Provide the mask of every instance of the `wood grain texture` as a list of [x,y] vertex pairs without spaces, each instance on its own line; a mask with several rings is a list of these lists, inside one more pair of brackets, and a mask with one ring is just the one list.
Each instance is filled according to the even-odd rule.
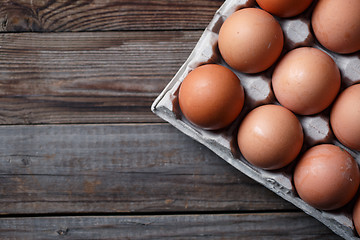
[[123,125],[60,125],[26,126],[0,126],[0,196],[0,214],[72,213],[119,212],[236,211],[295,209],[295,207],[245,176],[210,151],[187,137],[168,124],[143,124]]
[[0,124],[77,123],[160,122],[160,119],[150,112],[150,106],[153,101],[171,79],[189,55],[203,31],[169,31],[148,32],[65,33],[38,34],[34,33],[12,34],[0,35]]
[[224,1],[221,0],[199,0],[195,1],[185,0],[174,1],[158,0],[139,0],[135,1],[119,0],[108,1],[98,0],[34,0],[30,1],[24,0],[3,0],[0,4],[0,31],[6,32],[29,31],[52,32],[75,31],[144,30],[165,30],[204,29],[212,18],[216,11]]
[[283,240],[287,239],[300,240],[330,240],[341,239],[320,223],[303,213],[268,213],[264,214],[229,214],[179,215],[135,216],[59,217],[25,218],[5,218],[0,220],[0,239],[7,239],[87,239],[130,239],[134,240],[157,239],[240,239],[245,240],[262,239],[266,240],[270,239]]

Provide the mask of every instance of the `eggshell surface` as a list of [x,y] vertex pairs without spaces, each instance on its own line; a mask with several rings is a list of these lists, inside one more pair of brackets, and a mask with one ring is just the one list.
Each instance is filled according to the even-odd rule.
[[345,150],[337,146],[330,144],[322,144],[311,148],[301,157],[295,168],[294,175],[294,181],[295,187],[301,199],[302,199],[313,207],[323,210],[333,210],[341,207],[348,203],[356,194],[360,180],[359,168],[356,162],[350,154]]
[[353,218],[353,222],[356,230],[359,235],[360,235],[360,199],[358,196],[358,198],[353,209],[353,214],[352,212]]
[[276,60],[282,51],[284,39],[282,30],[279,24],[272,15],[260,9],[252,8],[246,8],[235,12],[226,19],[221,28],[219,33],[218,46],[221,54],[226,63],[236,70],[247,73],[255,73],[263,71],[270,67]]
[[319,0],[313,12],[311,22],[312,20],[312,27],[317,39],[325,48],[338,53],[352,53],[360,50],[360,0]]
[[300,123],[294,114],[282,106],[274,105],[263,105],[252,110],[243,120],[239,128],[238,135],[238,146],[245,159],[252,164],[261,168],[269,170],[277,169],[285,166],[294,160],[301,150],[303,142],[303,131]]
[[188,120],[195,125],[208,130],[213,130],[222,128],[230,124],[241,112],[244,102],[244,91],[239,79],[233,72],[224,66],[213,64],[208,64],[199,67],[190,72],[181,84],[179,92],[179,103],[181,111]]
[[307,47],[302,47],[291,51],[283,57],[275,68],[272,78],[272,84],[275,95],[280,104],[298,114],[305,115],[310,115],[321,112],[331,104],[335,98],[340,88],[341,82],[340,73],[337,66],[330,56],[318,49]]
[[280,17],[285,18],[296,16],[304,11],[309,7],[313,0],[257,0],[256,2],[258,3],[260,7],[268,12]]
[[333,131],[338,140],[346,146],[354,150],[360,151],[360,84],[356,84],[349,87],[342,92],[336,100],[332,108],[330,116],[330,120]]

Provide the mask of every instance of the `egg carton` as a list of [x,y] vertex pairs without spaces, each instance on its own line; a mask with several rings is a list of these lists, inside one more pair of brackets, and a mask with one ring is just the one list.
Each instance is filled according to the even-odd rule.
[[[286,167],[276,171],[263,170],[248,163],[238,149],[236,137],[239,125],[243,117],[255,107],[266,104],[278,104],[271,86],[271,77],[275,64],[267,70],[258,74],[246,74],[235,70],[228,66],[220,55],[217,44],[219,30],[225,19],[237,10],[248,7],[258,8],[254,0],[226,0],[222,6],[218,9],[210,23],[206,28],[192,52],[180,69],[150,107],[153,112],[185,134],[206,146],[235,168],[301,209],[306,213],[317,219],[337,234],[346,239],[358,239],[352,220],[352,211],[354,200],[341,209],[333,211],[322,211],[314,208],[300,199],[293,185],[292,176],[296,160]],[[225,66],[230,69],[238,76],[245,91],[245,104],[241,113],[235,121],[225,129],[214,131],[204,130],[193,125],[182,115],[178,101],[178,91],[181,83],[190,71],[201,65],[213,63]],[[311,30],[310,23],[311,14],[316,1],[303,13],[297,17],[286,19],[276,18],[282,27],[284,34],[284,47],[280,57],[295,48],[305,46],[319,48],[333,58],[340,70],[342,78],[342,84],[341,91],[347,87],[360,81],[360,56],[359,52],[352,54],[342,55],[334,53],[323,48],[316,40]],[[318,114],[309,116],[297,116],[302,125],[304,133],[304,143],[302,152],[312,146],[322,143],[330,143],[340,146],[348,151],[356,160],[360,164],[360,153],[347,148],[337,141],[332,132],[329,122],[329,108]]]

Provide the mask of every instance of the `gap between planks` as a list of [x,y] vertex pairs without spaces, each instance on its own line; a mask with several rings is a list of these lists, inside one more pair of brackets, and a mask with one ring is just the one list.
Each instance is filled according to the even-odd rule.
[[198,215],[168,215],[146,216],[103,216],[67,217],[23,218],[2,218],[0,224],[0,237],[7,237],[11,236],[11,239],[26,239],[30,238],[53,239],[58,239],[62,237],[74,239],[165,239],[210,239],[260,239],[294,239],[298,240],[321,239],[341,239],[315,219],[309,217],[304,213],[298,213],[280,213],[258,214],[222,214],[214,215],[210,214]]
[[102,212],[76,213],[71,212],[65,213],[52,213],[30,214],[0,214],[0,219],[5,218],[35,218],[58,217],[109,217],[114,216],[112,217],[131,216],[180,216],[203,215],[242,215],[257,214],[255,215],[264,214],[278,214],[285,213],[283,214],[294,213],[304,213],[299,209],[281,209],[277,210],[244,210],[238,211],[240,210],[216,211],[190,211],[186,212],[176,211],[170,212],[172,211],[166,212]]

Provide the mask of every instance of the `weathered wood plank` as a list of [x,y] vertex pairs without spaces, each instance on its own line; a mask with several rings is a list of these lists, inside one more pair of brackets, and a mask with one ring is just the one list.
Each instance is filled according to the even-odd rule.
[[264,214],[228,214],[180,215],[136,216],[108,216],[72,217],[6,218],[0,220],[0,239],[60,239],[64,238],[69,239],[142,239],[210,239],[252,239],[271,239],[282,240],[280,239],[307,240],[313,239],[320,240],[341,239],[319,222],[303,213],[268,213]]
[[162,121],[150,112],[150,105],[174,75],[189,55],[201,34],[201,31],[173,32],[161,31],[157,32],[127,32],[38,34],[32,33],[0,35],[0,124],[69,123],[157,122]]
[[199,0],[195,1],[185,0],[172,1],[160,0],[139,0],[135,1],[115,0],[110,1],[94,0],[34,0],[30,1],[16,0],[3,0],[0,4],[0,31],[43,31],[47,32],[76,31],[142,30],[204,29],[213,16],[215,12],[223,2],[223,0]]
[[74,97],[42,96],[6,97],[0,97],[0,124],[36,124],[69,123],[132,123],[165,122],[150,111],[150,107],[155,98],[154,93],[147,96],[139,96],[128,94],[131,96],[103,97]]
[[0,214],[47,213],[143,212],[192,211],[278,210],[295,209],[295,207],[240,173],[210,151],[179,132],[168,124],[122,124],[118,125],[50,125],[28,126],[0,126]]
[[0,96],[48,95],[65,96],[116,96],[132,93],[159,93],[168,82],[188,56],[200,37],[201,31],[191,32],[169,31],[171,32],[158,31],[160,32],[126,32],[39,34],[33,33],[0,35]]

